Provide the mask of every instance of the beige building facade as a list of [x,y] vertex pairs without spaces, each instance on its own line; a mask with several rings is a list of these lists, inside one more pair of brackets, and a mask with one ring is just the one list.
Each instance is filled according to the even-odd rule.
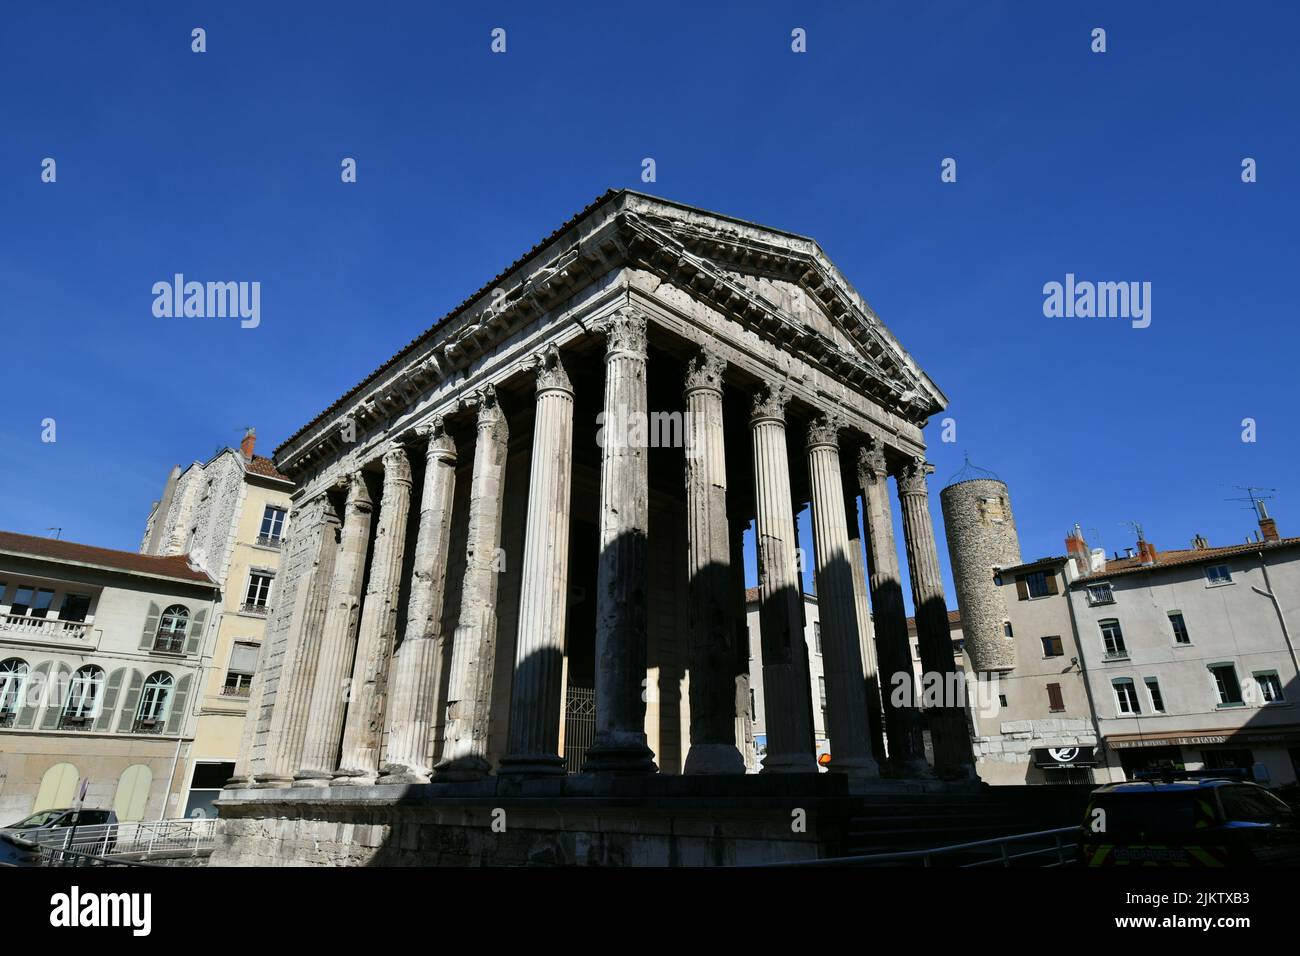
[[251,428],[238,449],[226,448],[205,462],[173,469],[147,521],[140,552],[159,555],[187,554],[221,586],[221,600],[211,646],[205,654],[203,680],[197,696],[198,719],[193,742],[182,758],[186,787],[185,816],[210,815],[212,803],[234,771],[270,609],[276,593],[282,543],[288,531],[292,483],[277,471],[269,459],[255,454],[255,435]]
[[86,808],[114,809],[120,822],[175,817],[183,811],[185,784],[183,756],[194,740],[200,689],[215,628],[218,586],[182,556],[155,557],[0,531],[0,824],[9,824],[38,810],[72,806],[84,780]]

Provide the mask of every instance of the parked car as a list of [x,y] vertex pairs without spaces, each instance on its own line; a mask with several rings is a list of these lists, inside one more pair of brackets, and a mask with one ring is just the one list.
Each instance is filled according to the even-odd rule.
[[104,855],[112,852],[116,845],[116,830],[117,818],[114,810],[61,808],[40,811],[0,830],[0,838],[16,837],[23,841],[47,846],[65,848],[93,855]]
[[1294,809],[1263,787],[1239,778],[1191,773],[1165,774],[1162,778],[1105,785],[1094,791],[1085,815],[1079,850],[1081,863],[1088,866],[1142,865],[1151,866],[1209,867],[1300,864],[1300,822]]

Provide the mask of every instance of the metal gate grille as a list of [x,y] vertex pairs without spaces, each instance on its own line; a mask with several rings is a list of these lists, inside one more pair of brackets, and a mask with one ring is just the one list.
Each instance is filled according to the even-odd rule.
[[567,688],[565,704],[565,734],[564,757],[567,773],[580,773],[585,757],[585,753],[594,740],[595,732],[595,689],[571,685]]

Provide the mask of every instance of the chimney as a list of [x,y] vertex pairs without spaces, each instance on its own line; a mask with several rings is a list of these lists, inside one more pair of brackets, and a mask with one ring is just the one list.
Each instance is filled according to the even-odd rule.
[[254,428],[249,427],[240,445],[241,452],[246,461],[251,461],[253,457],[255,445],[256,437]]
[[1268,515],[1265,503],[1262,501],[1256,501],[1256,508],[1258,515],[1259,528],[1265,542],[1275,542],[1279,540],[1279,536],[1275,521]]
[[1139,539],[1137,543],[1139,559],[1140,564],[1146,566],[1154,565],[1156,562],[1156,550],[1153,545],[1143,539]]
[[1077,522],[1073,529],[1065,538],[1065,544],[1067,557],[1074,561],[1079,574],[1087,574],[1090,564],[1089,552],[1080,527]]
[[1196,550],[1207,550],[1209,547],[1208,539],[1198,533],[1192,541],[1193,549]]

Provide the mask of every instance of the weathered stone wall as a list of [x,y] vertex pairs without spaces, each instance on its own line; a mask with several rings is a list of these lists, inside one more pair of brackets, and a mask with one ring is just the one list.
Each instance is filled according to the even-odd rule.
[[939,493],[966,649],[974,669],[979,672],[1012,670],[1016,662],[1015,642],[1004,635],[1003,625],[1007,618],[1007,612],[994,579],[994,566],[1013,566],[1021,563],[1020,548],[1007,486],[999,480],[975,479],[950,485]]

